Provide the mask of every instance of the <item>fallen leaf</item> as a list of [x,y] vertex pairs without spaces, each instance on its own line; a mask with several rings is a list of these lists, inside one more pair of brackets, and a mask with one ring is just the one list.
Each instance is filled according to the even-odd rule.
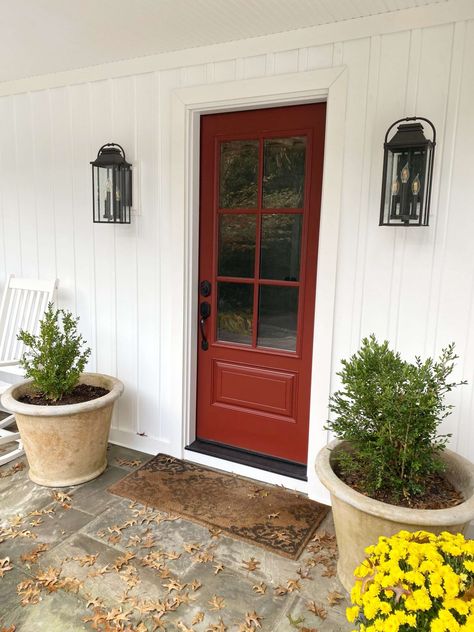
[[96,561],[98,557],[99,553],[94,554],[96,555],[91,554],[87,554],[82,556],[76,556],[72,558],[73,560],[78,562],[79,563],[81,567],[87,566],[90,567],[95,564]]
[[52,495],[55,501],[59,503],[63,509],[67,509],[65,510],[71,509],[72,504],[72,500],[71,496],[63,492],[59,491],[54,491],[53,490]]
[[0,577],[3,577],[7,571],[9,571],[13,569],[13,567],[10,562],[10,557],[5,557],[7,558],[0,559]]
[[210,610],[215,611],[220,610],[225,608],[225,601],[223,597],[217,596],[215,593],[212,598],[207,603],[211,606]]
[[260,583],[253,586],[253,590],[258,594],[262,594],[261,595],[265,594],[267,589],[267,585],[263,582],[260,582]]
[[228,628],[227,627],[224,623],[222,619],[223,618],[220,618],[218,623],[212,623],[207,629],[206,627],[206,632],[226,632]]
[[216,575],[220,572],[224,570],[224,566],[222,563],[218,563],[213,566],[214,570],[215,568],[214,574]]
[[277,585],[279,586],[275,587],[274,591],[277,596],[283,596],[287,594],[288,592],[288,588],[287,588],[282,585]]
[[128,467],[137,467],[143,463],[143,461],[138,459],[132,460],[120,457],[117,457],[116,460],[117,463]]
[[211,538],[219,538],[222,533],[222,529],[215,527],[210,527],[209,530],[209,532],[211,536]]
[[255,628],[257,628],[261,627],[261,621],[262,617],[256,613],[256,611],[251,612],[253,613],[246,613],[246,617],[245,621],[247,625],[252,626]]
[[205,616],[205,613],[202,611],[200,611],[194,615],[192,622],[192,625],[195,625],[200,623],[204,620]]
[[133,559],[135,558],[135,555],[130,552],[126,552],[123,556],[118,557],[115,561],[113,567],[116,571],[119,571]]
[[40,589],[34,581],[33,579],[29,579],[22,582],[17,585],[17,592],[21,599],[21,605],[25,606],[26,605],[35,604],[39,603],[40,597]]
[[202,585],[200,581],[196,580],[192,580],[194,581],[189,585],[192,590],[195,591],[199,590],[199,587],[200,589]]
[[311,580],[313,579],[308,569],[299,568],[297,572],[301,579]]
[[176,627],[182,632],[195,632],[193,629],[193,628],[187,626],[183,621],[179,620],[177,621]]
[[301,584],[300,586],[299,580],[293,579],[289,579],[287,582],[287,589],[289,593],[291,593],[295,591],[300,591],[301,589]]
[[260,561],[258,561],[254,558],[252,557],[248,560],[242,560],[242,564],[245,569],[250,572],[259,569],[260,565]]
[[51,592],[57,590],[57,584],[61,571],[60,569],[54,567],[50,567],[46,570],[42,570],[36,574],[35,578],[42,586],[46,588]]
[[21,462],[19,462],[14,465],[3,471],[0,471],[0,479],[8,477],[22,470],[26,467],[25,463]]
[[173,591],[179,591],[183,589],[186,585],[187,584],[182,584],[176,580],[172,579],[166,584],[163,584],[163,587],[167,588],[167,592],[170,593]]
[[317,605],[314,600],[307,602],[306,606],[308,611],[314,614],[321,619],[324,620],[327,618],[327,612],[324,607]]
[[185,543],[183,547],[185,551],[189,553],[190,554],[192,554],[200,550],[201,546],[199,543]]
[[269,513],[267,517],[269,520],[276,519],[280,516],[280,512],[275,512],[273,513]]
[[330,606],[333,606],[337,604],[342,600],[345,599],[343,595],[337,591],[330,591],[327,596],[327,600]]

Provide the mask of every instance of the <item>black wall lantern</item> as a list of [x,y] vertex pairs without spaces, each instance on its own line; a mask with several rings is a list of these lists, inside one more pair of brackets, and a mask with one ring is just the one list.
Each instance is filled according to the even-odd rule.
[[[408,117],[397,121],[390,126],[385,136],[382,193],[379,225],[420,226],[428,226],[433,167],[434,152],[436,141],[436,131],[433,125],[428,119],[421,117]],[[423,125],[417,121],[424,121],[432,128],[432,140],[425,138]],[[398,124],[397,130],[390,140],[387,139],[391,131]]]
[[109,143],[102,146],[99,151],[96,160],[91,162],[92,168],[93,214],[93,222],[98,223],[115,223],[128,224],[131,220],[132,192],[132,165],[126,161],[125,152],[121,146],[115,143]]

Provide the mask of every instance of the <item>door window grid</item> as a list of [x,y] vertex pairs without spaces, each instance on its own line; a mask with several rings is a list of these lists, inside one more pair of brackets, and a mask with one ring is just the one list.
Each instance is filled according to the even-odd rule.
[[[217,244],[217,272],[216,279],[218,286],[230,288],[230,284],[239,284],[241,294],[244,285],[253,286],[253,303],[250,307],[247,300],[246,309],[241,311],[236,304],[235,319],[225,308],[227,303],[218,292],[217,305],[217,341],[244,345],[250,348],[272,349],[276,351],[296,352],[298,347],[296,338],[301,280],[301,239],[304,216],[304,193],[307,164],[306,156],[303,157],[303,172],[299,185],[303,192],[299,191],[297,197],[302,203],[302,208],[293,208],[283,205],[279,208],[270,208],[268,204],[269,196],[264,199],[265,137],[261,136],[258,140],[258,160],[257,183],[246,182],[247,190],[254,190],[256,183],[257,193],[257,206],[244,208],[229,208],[227,199],[225,208],[217,208],[218,239]],[[297,216],[299,220],[293,221],[293,225],[299,225],[298,244],[299,248],[297,265],[293,262],[293,270],[297,269],[297,275],[287,275],[284,279],[272,278],[261,278],[262,254],[262,226],[274,216],[275,220],[279,215],[288,217],[287,221],[293,216]],[[228,274],[229,270],[221,265],[222,244],[221,223],[225,217],[238,216],[242,219],[250,215],[255,218],[255,240],[251,239],[252,252],[248,251],[249,257],[253,258],[254,276],[241,276]],[[284,309],[276,310],[274,299],[273,320],[288,321],[289,314],[290,325],[285,325],[289,333],[278,345],[278,336],[272,344],[271,333],[271,324],[272,317],[269,298],[273,295],[273,300],[278,294],[277,288],[281,288],[281,297],[287,296],[286,300],[282,301]],[[306,137],[300,135],[287,137],[280,135],[271,139],[273,147],[281,138],[287,146],[293,138],[301,147],[302,141],[307,152]],[[219,143],[219,176],[224,172],[220,161],[223,154],[222,147],[230,142],[224,140]],[[247,149],[255,143],[255,139],[244,139],[239,141]],[[222,201],[222,184],[219,177],[218,183],[218,200]],[[296,306],[288,301],[288,297],[296,295]],[[234,192],[235,199],[244,199],[239,193]],[[284,200],[297,198],[286,193]],[[266,297],[262,312],[262,291]],[[264,277],[271,276],[263,270]],[[267,291],[262,289],[266,286],[270,286]],[[278,199],[274,192],[272,199]],[[251,321],[248,308],[251,307]],[[273,326],[274,332],[279,328]],[[231,180],[227,172],[226,177]],[[260,323],[259,317],[263,319]]]

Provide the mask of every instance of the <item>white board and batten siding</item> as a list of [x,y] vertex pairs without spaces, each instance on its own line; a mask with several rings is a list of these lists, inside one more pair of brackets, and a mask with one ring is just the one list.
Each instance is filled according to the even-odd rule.
[[[153,62],[136,60],[67,73],[0,86],[0,283],[10,275],[60,279],[59,304],[79,314],[81,330],[93,349],[89,369],[116,375],[125,382],[125,393],[118,403],[111,438],[120,443],[154,453],[161,451],[183,456],[182,419],[177,418],[170,366],[182,361],[175,355],[183,346],[173,329],[173,278],[180,278],[186,260],[180,228],[182,219],[171,214],[171,151],[176,139],[171,135],[172,93],[178,88],[343,66],[347,69],[347,98],[343,128],[344,148],[331,363],[331,388],[336,388],[339,360],[355,351],[362,337],[371,333],[388,340],[409,358],[434,354],[454,340],[460,357],[455,376],[470,381],[450,398],[457,407],[444,426],[453,436],[452,447],[474,460],[474,158],[474,6],[462,1],[458,11],[435,5],[385,18],[380,16],[238,42],[156,57]],[[378,227],[384,133],[393,120],[415,113],[433,120],[438,133],[430,227],[413,229]],[[102,144],[111,141],[119,142],[137,168],[139,187],[138,213],[127,227],[92,224],[90,164]],[[312,489],[312,497],[323,497],[321,489]]]

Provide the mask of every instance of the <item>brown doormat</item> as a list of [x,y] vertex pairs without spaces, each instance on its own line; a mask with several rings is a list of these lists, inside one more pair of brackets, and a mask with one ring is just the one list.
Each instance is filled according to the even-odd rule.
[[238,476],[221,472],[159,453],[143,466],[108,488],[110,492],[169,513],[175,514],[208,527],[218,528],[230,536],[245,540],[291,559],[297,559],[305,547],[317,527],[328,512],[329,507],[310,500],[306,497],[278,486],[268,485]]

